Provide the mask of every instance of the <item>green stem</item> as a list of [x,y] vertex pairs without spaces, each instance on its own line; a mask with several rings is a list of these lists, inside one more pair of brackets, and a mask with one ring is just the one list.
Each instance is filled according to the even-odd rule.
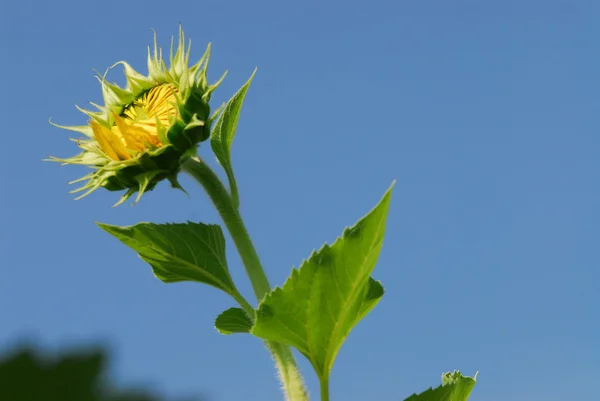
[[320,378],[320,391],[321,401],[329,401],[329,381],[328,377],[324,378]]
[[208,165],[200,160],[189,158],[182,166],[183,170],[194,177],[204,188],[214,204],[223,220],[236,246],[249,277],[257,299],[259,303],[270,290],[270,285],[262,267],[261,263],[241,217],[238,211],[233,206],[230,195],[216,174],[212,171]]
[[244,310],[248,315],[252,321],[254,321],[256,316],[255,317],[256,313],[254,309],[244,297],[236,290],[233,294],[230,294],[238,303]]
[[[239,212],[233,204],[230,194],[218,177],[207,164],[196,158],[191,158],[182,164],[182,169],[189,174],[201,184],[217,209],[227,228],[239,253],[248,275],[259,303],[270,290],[270,285],[253,244]],[[284,344],[267,341],[266,344],[271,352],[276,363],[285,392],[289,401],[307,401],[308,397],[300,374],[290,348]],[[246,311],[249,305],[240,294],[237,300]],[[252,310],[251,318],[254,316],[254,309],[250,306]]]

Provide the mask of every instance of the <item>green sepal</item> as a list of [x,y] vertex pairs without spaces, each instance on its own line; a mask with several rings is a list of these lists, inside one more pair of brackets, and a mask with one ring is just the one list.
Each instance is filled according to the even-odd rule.
[[169,175],[168,174],[167,178],[169,181],[172,188],[175,189],[182,191],[185,195],[190,196],[188,192],[182,187],[178,180],[178,173],[174,173]]
[[215,327],[219,333],[226,335],[237,333],[249,333],[253,324],[249,316],[243,309],[234,307],[221,313],[215,320]]
[[89,138],[94,138],[94,135],[91,126],[88,125],[84,126],[68,126],[60,125],[56,124],[50,120],[49,119],[49,123],[54,126],[58,128],[64,129],[80,133],[84,135]]
[[219,80],[213,84],[204,88],[204,92],[202,95],[202,99],[207,103],[209,102],[213,91],[219,87],[220,85],[224,80],[228,73],[228,71],[225,71]]
[[131,65],[124,61],[120,61],[108,68],[111,69],[118,65],[122,65],[124,74],[126,78],[127,84],[126,89],[128,90],[136,96],[138,96],[143,93],[147,91],[156,85],[156,84],[152,79],[141,74],[131,67]]
[[189,149],[195,147],[199,141],[195,139],[202,137],[204,128],[203,124],[199,124],[195,122],[188,124],[185,123],[181,120],[176,120],[170,127],[167,133],[169,143],[181,153],[185,152]]
[[162,144],[165,145],[169,145],[171,144],[167,135],[168,129],[160,120],[156,115],[155,121],[157,132],[158,137]]
[[205,128],[209,133],[212,132],[212,125],[214,121],[216,121],[224,108],[226,103],[222,103],[213,113],[207,120],[205,126]]
[[184,130],[184,134],[191,139],[194,143],[198,143],[208,138],[208,131],[205,126],[205,121],[198,118],[196,114],[194,114],[187,125],[185,126]]
[[106,107],[111,107],[112,111],[119,113],[121,112],[123,106],[134,101],[135,97],[134,93],[126,89],[120,88],[118,85],[109,83],[106,79],[107,70],[105,74],[101,76],[100,75],[96,76],[101,85],[105,106],[95,105],[98,109],[102,110]]
[[192,116],[195,115],[197,120],[205,121],[209,118],[210,114],[210,107],[208,101],[204,100],[202,96],[204,92],[198,88],[194,88],[190,90],[190,94],[183,104],[183,109],[189,113],[188,118],[184,118],[184,122],[189,122]]
[[[123,161],[110,161],[103,166],[99,166],[95,172],[72,182],[89,181],[83,186],[69,193],[87,192],[75,199],[81,199],[98,188],[102,187],[110,191],[128,190],[114,206],[122,204],[134,194],[138,193],[137,199],[134,204],[138,202],[142,194],[152,190],[161,180],[168,179],[173,183],[172,177],[176,177],[180,170],[182,160],[196,154],[196,148],[189,149],[182,154],[171,145],[167,145],[157,149],[139,154],[137,157]],[[69,163],[73,164],[77,160],[70,160]],[[174,188],[183,189],[179,185]],[[82,158],[85,154],[77,156]],[[58,158],[52,161],[59,161]]]
[[[112,206],[113,208],[118,206],[122,204],[128,200],[137,190],[136,188],[128,188],[125,194]],[[134,204],[137,203],[136,201]]]

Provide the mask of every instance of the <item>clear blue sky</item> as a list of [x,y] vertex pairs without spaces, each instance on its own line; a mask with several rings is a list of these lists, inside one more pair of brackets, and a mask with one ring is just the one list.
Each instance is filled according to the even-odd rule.
[[[397,179],[384,247],[374,275],[388,290],[380,305],[349,336],[332,371],[332,398],[347,401],[398,400],[439,382],[442,371],[460,369],[466,374],[481,371],[473,401],[596,401],[600,370],[600,119],[600,3],[596,1],[397,1],[211,2],[195,1],[100,2],[20,0],[0,5],[3,144],[1,148],[0,249],[0,350],[26,336],[52,349],[98,341],[108,342],[115,353],[112,375],[121,383],[148,384],[168,396],[207,392],[213,401],[260,401],[281,399],[270,358],[259,341],[249,336],[218,336],[212,325],[215,315],[234,304],[213,288],[191,284],[162,284],[133,252],[100,230],[93,221],[129,225],[141,221],[220,221],[201,190],[185,176],[182,181],[192,198],[161,185],[137,206],[110,207],[120,195],[102,190],[80,201],[72,201],[65,183],[82,175],[86,170],[40,162],[46,155],[69,156],[78,151],[66,132],[48,125],[48,117],[61,124],[82,125],[87,119],[73,107],[102,99],[93,74],[124,58],[145,73],[146,46],[151,43],[153,27],[165,48],[181,22],[194,41],[192,55],[197,60],[209,40],[214,44],[210,75],[215,81],[226,68],[231,72],[213,99],[216,106],[236,91],[258,65],[259,71],[247,97],[233,151],[245,218],[273,284],[283,283],[291,268],[326,241],[331,241],[375,204],[393,179]],[[229,245],[229,264],[245,293],[251,296],[238,258]],[[317,383],[306,361],[301,361],[312,394],[318,394]],[[123,82],[118,69],[109,77]]]

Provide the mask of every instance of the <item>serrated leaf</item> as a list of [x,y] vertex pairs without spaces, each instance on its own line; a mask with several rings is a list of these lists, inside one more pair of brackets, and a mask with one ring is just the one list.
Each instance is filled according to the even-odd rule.
[[256,73],[256,68],[250,78],[228,102],[217,120],[211,133],[210,141],[213,152],[224,169],[228,178],[232,200],[236,209],[239,205],[239,195],[231,161],[231,147],[235,134],[243,102],[247,91]]
[[227,335],[235,333],[249,333],[253,324],[247,313],[243,309],[234,307],[222,312],[215,321],[215,328],[222,334]]
[[112,235],[137,252],[142,259],[150,264],[156,277],[166,283],[189,281],[201,282],[218,288],[229,294],[236,294],[237,291],[227,268],[225,250],[225,239],[220,226],[189,222],[185,224],[166,224],[140,223],[133,226],[117,226],[99,223],[100,228]]
[[304,262],[298,270],[294,269],[291,276],[284,285],[271,291],[259,305],[256,321],[251,333],[264,339],[283,343],[294,346],[309,359],[320,378],[327,378],[341,345],[350,331],[377,303],[383,294],[383,286],[369,277],[376,263],[383,242],[386,218],[391,196],[392,185],[376,207],[352,227],[345,230],[342,237],[338,238],[332,246],[326,245]]
[[453,372],[449,372],[442,375],[442,385],[436,388],[431,388],[420,394],[414,394],[404,401],[467,401],[473,388],[475,387],[477,373],[474,378],[462,376],[458,370]]

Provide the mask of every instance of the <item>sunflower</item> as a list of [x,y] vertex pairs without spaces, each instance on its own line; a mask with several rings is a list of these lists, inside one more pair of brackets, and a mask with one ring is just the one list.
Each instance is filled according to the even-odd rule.
[[81,133],[85,138],[73,139],[83,152],[67,159],[52,157],[48,160],[66,164],[85,165],[92,168],[93,172],[72,182],[86,182],[70,193],[84,192],[79,199],[102,187],[112,191],[127,190],[115,206],[121,204],[137,192],[136,204],[144,193],[150,191],[163,179],[168,179],[175,188],[181,188],[177,181],[177,176],[184,161],[188,158],[196,155],[198,144],[209,137],[211,124],[218,112],[211,117],[209,103],[211,94],[218,86],[226,75],[213,85],[208,85],[207,70],[210,53],[210,44],[200,61],[189,67],[191,40],[186,47],[183,31],[180,26],[178,45],[174,55],[172,40],[168,67],[164,59],[154,34],[154,49],[148,48],[148,76],[143,76],[123,60],[110,67],[107,72],[119,64],[123,67],[126,83],[124,88],[106,80],[106,73],[97,77],[101,85],[104,102],[103,106],[91,103],[98,110],[90,111],[76,107],[90,118],[86,126],[64,126],[51,123],[57,127]]

